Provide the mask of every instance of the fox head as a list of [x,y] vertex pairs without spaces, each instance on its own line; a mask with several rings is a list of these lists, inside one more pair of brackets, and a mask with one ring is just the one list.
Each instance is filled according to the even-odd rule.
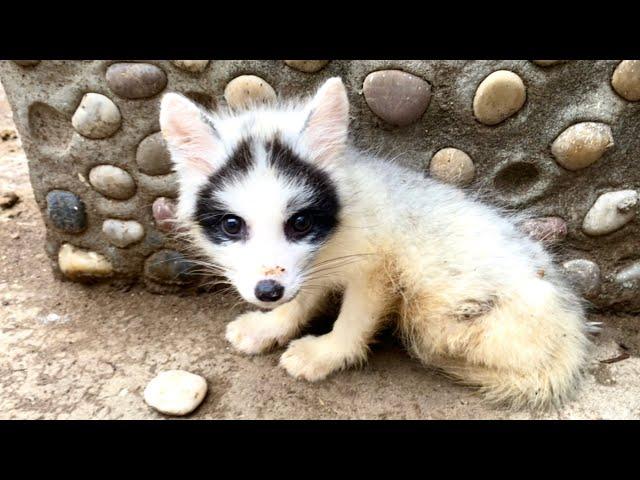
[[279,106],[254,106],[242,111],[207,112],[182,95],[167,92],[162,99],[160,113],[161,130],[179,178],[178,222],[189,224],[191,239],[234,286],[245,300],[263,308],[272,308],[294,298],[306,281],[315,256],[339,226],[341,207],[339,193],[332,178],[335,168],[342,159],[347,141],[349,105],[346,90],[340,78],[331,78],[324,83],[309,101]]

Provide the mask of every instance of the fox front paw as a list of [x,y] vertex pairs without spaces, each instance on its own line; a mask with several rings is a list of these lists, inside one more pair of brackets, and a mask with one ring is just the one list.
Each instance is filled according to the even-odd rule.
[[287,335],[278,326],[273,320],[270,313],[256,311],[243,314],[238,317],[227,325],[225,337],[233,346],[236,350],[249,355],[253,355],[266,352],[279,345],[284,345],[288,339]]
[[327,377],[330,373],[345,367],[348,362],[338,349],[333,346],[329,338],[323,337],[307,336],[291,342],[285,353],[281,356],[280,365],[293,377],[313,382],[322,380]]

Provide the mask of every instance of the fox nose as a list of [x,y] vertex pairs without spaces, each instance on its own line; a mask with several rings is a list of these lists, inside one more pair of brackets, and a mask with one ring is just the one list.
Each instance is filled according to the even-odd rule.
[[276,301],[283,297],[284,291],[284,287],[280,284],[274,280],[268,279],[270,280],[262,280],[258,282],[255,288],[255,295],[259,300],[268,302]]

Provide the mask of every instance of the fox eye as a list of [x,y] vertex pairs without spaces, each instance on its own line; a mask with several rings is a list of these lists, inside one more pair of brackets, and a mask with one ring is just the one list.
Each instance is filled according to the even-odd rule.
[[314,225],[314,218],[312,214],[304,212],[300,212],[292,216],[287,222],[285,226],[285,232],[288,237],[294,240],[302,239],[307,233],[309,233]]
[[292,227],[295,232],[300,234],[305,233],[309,231],[312,225],[312,219],[311,215],[307,214],[298,214],[293,218]]
[[233,238],[241,236],[243,230],[244,224],[244,220],[240,217],[235,215],[227,214],[222,218],[221,222],[221,226],[224,233]]

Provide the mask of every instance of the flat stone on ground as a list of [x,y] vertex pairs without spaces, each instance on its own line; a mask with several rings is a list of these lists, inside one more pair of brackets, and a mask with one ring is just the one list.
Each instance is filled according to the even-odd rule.
[[161,372],[154,378],[148,384],[144,391],[144,399],[147,404],[160,412],[168,415],[179,416],[187,415],[197,408],[203,400],[206,394],[207,390],[206,380],[202,377],[183,370],[169,370]]

